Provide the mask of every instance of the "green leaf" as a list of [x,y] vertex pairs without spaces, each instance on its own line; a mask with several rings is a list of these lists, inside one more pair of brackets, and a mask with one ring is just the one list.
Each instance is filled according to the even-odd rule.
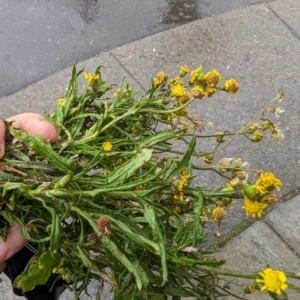
[[[151,252],[151,248],[148,246],[151,246],[154,251],[158,253],[160,252],[160,250],[158,244],[148,239],[141,234],[137,233],[132,230],[134,228],[131,228],[125,224],[126,223],[119,221],[121,220],[114,219],[111,217],[110,217],[112,222],[118,226],[121,231],[122,229],[122,233],[126,235],[130,240],[144,249],[146,249]],[[130,220],[126,221],[129,222],[129,221]]]
[[124,163],[107,176],[107,184],[111,186],[112,184],[115,185],[120,185],[122,184],[128,179],[142,166],[148,161],[151,159],[152,155],[152,149],[149,149],[145,148],[140,152],[136,154],[136,156],[129,160]]
[[169,286],[165,288],[164,287],[164,292],[170,295],[178,297],[197,297],[197,299],[199,299],[197,294],[190,290],[186,288],[178,286]]
[[196,136],[193,136],[193,137],[189,145],[189,147],[185,154],[177,165],[175,169],[167,176],[167,180],[171,179],[179,175],[189,164],[195,148],[196,144]]
[[157,236],[158,240],[158,244],[160,249],[160,253],[162,268],[163,277],[163,281],[166,281],[168,278],[167,260],[166,253],[166,244],[162,233],[158,223],[156,219],[156,217],[154,209],[149,204],[145,203],[143,203],[144,209],[144,214],[145,218],[152,229],[153,233]]
[[50,250],[46,250],[46,251],[42,253],[38,261],[38,265],[40,269],[48,270],[46,271],[49,272],[53,273],[53,268],[57,267],[60,264],[61,260],[61,256],[58,251],[52,254]]
[[171,139],[175,136],[177,132],[171,130],[167,130],[158,133],[152,136],[147,137],[142,139],[138,141],[138,147],[141,148],[148,148],[154,145],[156,146],[160,143]]
[[196,204],[195,202],[194,209],[194,213],[195,219],[194,223],[193,240],[193,246],[196,247],[197,245],[197,243],[200,237],[203,233],[203,226],[202,228],[200,217],[202,212],[203,204],[203,197],[200,191],[197,191],[197,194],[195,191]]
[[48,250],[45,251],[41,250],[42,246],[40,246],[38,253],[31,258],[27,265],[25,269],[15,280],[13,285],[17,288],[21,289],[23,293],[33,290],[37,285],[42,285],[46,284],[52,273],[54,268],[60,264],[61,258],[60,254],[57,252],[53,257]]
[[47,207],[48,210],[51,214],[52,218],[52,222],[50,238],[50,245],[49,249],[51,254],[54,256],[55,254],[58,250],[60,241],[61,233],[61,227],[60,220],[56,212],[53,208]]
[[125,254],[121,252],[113,241],[112,241],[106,236],[102,234],[100,238],[104,246],[110,251],[112,255],[124,265],[128,270],[130,272],[134,275],[138,289],[140,291],[143,287],[143,283],[142,276],[144,276],[140,273],[140,269],[135,267],[134,265],[125,255]]
[[41,156],[44,160],[45,159],[56,168],[62,172],[66,174],[73,174],[76,166],[73,160],[70,160],[60,155],[54,151],[50,143],[45,140],[44,138],[39,135],[31,136],[25,132],[20,130],[13,130],[12,132],[13,136],[26,142],[31,149],[37,154]]

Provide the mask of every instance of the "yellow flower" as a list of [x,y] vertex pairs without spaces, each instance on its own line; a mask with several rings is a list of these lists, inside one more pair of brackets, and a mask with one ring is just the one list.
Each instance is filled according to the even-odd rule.
[[284,272],[276,270],[274,270],[270,268],[266,268],[264,271],[258,273],[263,278],[260,278],[256,279],[256,282],[262,284],[261,288],[260,286],[261,291],[266,291],[275,293],[279,295],[285,290],[289,287],[286,283],[286,276]]
[[113,147],[111,143],[107,141],[108,142],[104,142],[102,146],[103,150],[107,152],[111,151]]
[[206,94],[209,98],[210,97],[216,92],[216,89],[213,87],[209,87],[205,89]]
[[207,85],[211,87],[215,87],[222,79],[222,78],[220,74],[217,70],[214,69],[208,72],[204,75],[204,79]]
[[190,72],[189,67],[186,65],[182,65],[180,68],[180,74],[179,72],[180,76],[180,77],[184,77],[186,74]]
[[170,84],[175,85],[180,85],[184,86],[185,84],[182,80],[181,81],[179,76],[177,76],[171,79],[170,80]]
[[181,175],[181,179],[178,184],[177,187],[177,191],[175,195],[174,194],[174,198],[175,202],[177,200],[183,201],[184,200],[183,196],[184,198],[183,190],[186,185],[189,178],[190,177],[189,174],[184,171],[183,171]]
[[191,90],[192,95],[196,98],[200,99],[207,95],[207,94],[201,86],[196,86],[198,85],[194,86]]
[[267,207],[267,204],[261,203],[255,200],[251,200],[246,197],[244,197],[244,206],[242,207],[245,211],[247,216],[250,215],[253,217],[251,218],[260,217],[261,217],[263,210],[263,209]]
[[160,71],[157,75],[153,80],[154,82],[154,86],[157,87],[161,85],[166,82],[168,78],[167,74],[163,71]]
[[184,171],[185,172],[182,172],[181,176],[181,180],[178,185],[178,189],[179,191],[183,191],[184,186],[188,185],[187,184],[187,182],[190,176],[189,175],[189,174]]
[[277,201],[277,197],[273,194],[267,193],[269,194],[264,195],[261,200],[261,202],[267,203],[270,204],[276,201]]
[[189,110],[185,109],[187,108],[183,108],[179,110],[175,113],[179,116],[185,116],[190,114]]
[[222,207],[219,206],[215,208],[212,212],[212,214],[214,221],[219,222],[220,222],[224,219],[227,214],[226,210]]
[[116,165],[120,165],[124,163],[126,161],[122,158],[118,158],[116,162]]
[[119,97],[117,96],[121,93],[119,92],[122,92],[122,95],[127,96],[129,96],[131,92],[131,91],[130,87],[126,87],[128,88],[124,88],[122,91],[121,88],[118,88],[114,94],[113,92],[113,97]]
[[179,213],[181,212],[181,208],[177,205],[173,205],[172,208],[174,212]]
[[157,87],[162,83],[157,79],[159,78],[153,78],[153,83],[155,87]]
[[56,102],[58,107],[59,107],[63,106],[66,102],[66,99],[62,97],[60,98],[58,98]]
[[98,75],[89,73],[84,72],[84,76],[87,81],[89,86],[94,87],[96,83],[97,83],[100,78],[100,76],[101,75],[97,74]]
[[280,186],[282,185],[281,181],[277,178],[276,179],[275,175],[271,172],[260,173],[260,178],[256,181],[255,185],[256,189],[258,187],[262,187],[266,189],[268,191],[270,191],[276,188],[278,190],[280,190]]
[[179,84],[176,85],[171,88],[171,90],[172,94],[177,97],[181,97],[185,94],[186,90],[185,92],[185,87],[181,85],[177,85]]
[[179,104],[180,106],[183,105],[189,101],[192,97],[192,96],[189,92],[185,92],[180,98],[179,100]]
[[202,69],[203,68],[199,67],[196,69],[191,71],[190,76],[190,81],[192,84],[195,83],[195,82],[200,74],[202,70]]
[[239,84],[236,80],[232,79],[227,80],[224,84],[224,87],[225,91],[226,91],[231,94],[236,94],[238,92],[239,88]]

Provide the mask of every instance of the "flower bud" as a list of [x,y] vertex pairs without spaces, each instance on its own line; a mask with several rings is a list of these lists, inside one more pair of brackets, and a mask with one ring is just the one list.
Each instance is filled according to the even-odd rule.
[[214,236],[217,237],[221,237],[222,234],[220,230],[218,229],[217,228],[214,232]]
[[247,294],[251,294],[255,292],[256,292],[256,287],[253,285],[248,285],[248,286],[244,288],[244,293]]
[[260,132],[256,131],[255,131],[251,137],[249,139],[253,142],[260,142],[264,137]]
[[208,164],[211,164],[213,162],[214,156],[213,154],[208,154],[204,156],[203,157],[203,161]]
[[186,76],[186,74],[190,72],[189,67],[185,65],[181,66],[180,69],[179,76],[182,77]]
[[234,178],[229,182],[230,186],[232,186],[234,188],[238,188],[241,184],[241,180],[237,177],[235,178]]
[[224,141],[224,133],[222,132],[216,132],[215,134],[215,138],[217,143],[223,143]]
[[244,191],[244,195],[250,200],[258,200],[260,198],[260,194],[258,190],[256,189],[254,185],[250,185],[246,187]]
[[271,124],[272,123],[268,120],[264,120],[262,127],[262,131],[263,129],[264,131],[270,128]]

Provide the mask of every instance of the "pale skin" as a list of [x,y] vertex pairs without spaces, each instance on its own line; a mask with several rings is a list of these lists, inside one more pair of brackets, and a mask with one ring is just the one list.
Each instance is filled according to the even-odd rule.
[[[24,113],[8,118],[7,121],[13,122],[12,125],[14,128],[18,128],[26,132],[31,135],[40,135],[51,143],[55,143],[57,141],[58,135],[56,130],[53,124],[49,123],[44,117],[38,114],[34,113]],[[8,232],[7,240],[5,243],[0,237],[0,274],[5,269],[7,260],[23,248],[27,244],[27,240],[21,235],[21,228],[20,224],[15,224],[9,227]],[[4,156],[5,150],[5,128],[4,124],[2,120],[0,120],[0,159]]]

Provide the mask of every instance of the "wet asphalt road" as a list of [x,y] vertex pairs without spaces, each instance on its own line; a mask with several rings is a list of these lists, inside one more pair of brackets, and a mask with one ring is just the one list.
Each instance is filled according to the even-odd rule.
[[0,0],[0,97],[11,94],[32,83],[37,81],[54,72],[71,65],[75,60],[80,61],[129,42],[188,22],[222,12],[230,9],[268,1],[256,0],[105,0],[29,0],[25,1],[13,0]]

